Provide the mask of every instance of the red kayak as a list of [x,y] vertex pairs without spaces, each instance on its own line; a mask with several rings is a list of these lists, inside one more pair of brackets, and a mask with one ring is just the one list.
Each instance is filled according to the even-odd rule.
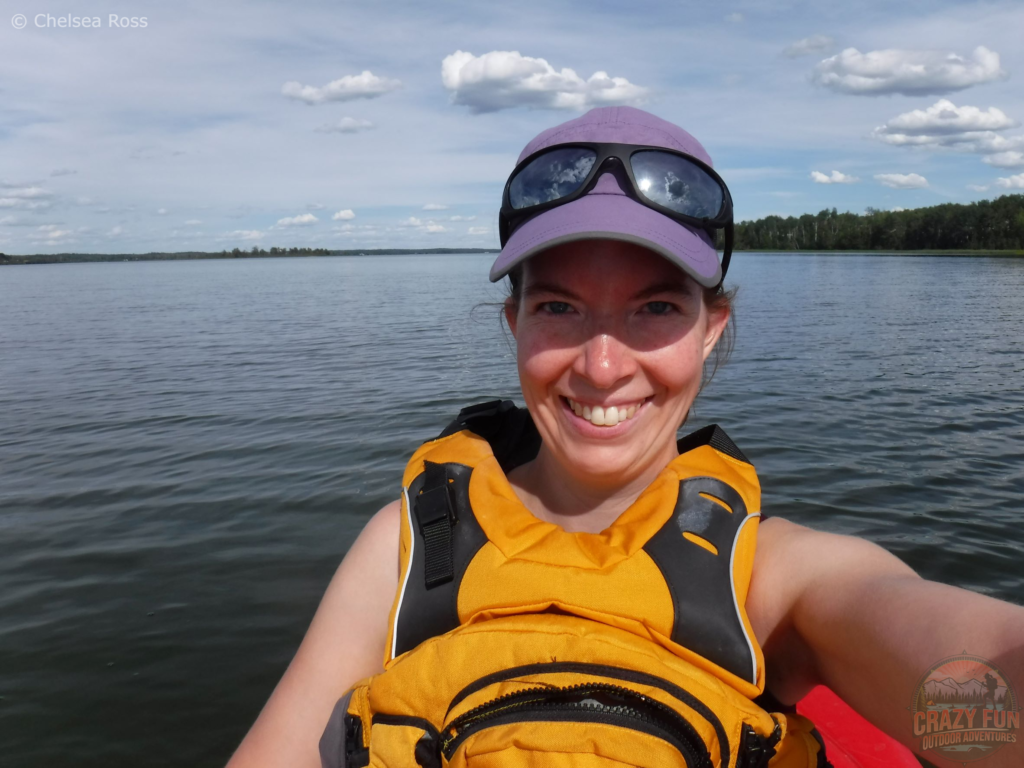
[[827,687],[818,685],[797,704],[797,712],[811,720],[824,740],[827,758],[834,768],[920,768],[921,764],[909,749],[881,731],[856,712]]

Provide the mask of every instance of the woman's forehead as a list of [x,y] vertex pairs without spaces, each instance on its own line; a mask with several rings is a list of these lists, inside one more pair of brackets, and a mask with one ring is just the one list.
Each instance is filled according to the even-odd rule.
[[614,240],[588,240],[568,243],[548,249],[525,262],[523,276],[524,290],[529,292],[533,286],[558,286],[573,292],[575,286],[583,287],[595,283],[600,285],[615,284],[624,289],[642,290],[653,285],[669,287],[690,291],[694,282],[680,269],[663,257],[644,247],[626,242]]

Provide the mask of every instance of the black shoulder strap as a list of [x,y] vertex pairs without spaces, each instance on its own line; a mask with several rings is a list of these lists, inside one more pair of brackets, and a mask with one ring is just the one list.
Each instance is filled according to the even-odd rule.
[[[399,655],[432,637],[445,633],[458,626],[457,599],[462,579],[470,562],[487,540],[469,503],[469,486],[472,468],[455,462],[440,464],[427,461],[423,472],[414,479],[407,491],[411,516],[412,552],[408,578],[403,588],[395,629],[394,656]],[[503,471],[507,472],[537,455],[541,440],[527,409],[519,409],[510,401],[497,400],[464,408],[438,438],[467,429],[487,440]]]
[[423,487],[412,501],[414,515],[424,542],[425,570],[424,575],[425,587],[428,589],[452,581],[454,571],[452,529],[456,520],[448,485],[446,465],[429,462],[424,462],[425,467]]
[[425,471],[416,477],[407,490],[411,521],[411,560],[401,596],[395,625],[394,656],[400,655],[430,638],[446,633],[459,625],[457,603],[460,584],[470,562],[487,540],[469,504],[469,486],[472,468],[463,464],[425,462]]
[[533,459],[539,451],[541,440],[527,408],[518,408],[511,400],[495,400],[464,408],[438,437],[444,437],[466,429],[487,440],[503,471],[507,473],[517,466]]
[[707,445],[732,458],[749,464],[750,462],[728,436],[723,429],[716,424],[712,424],[687,435],[676,442],[680,455],[696,448]]
[[[740,530],[747,520],[748,511],[739,492],[718,478],[703,476],[689,478],[680,482],[674,514],[645,545],[644,549],[662,572],[673,599],[675,612],[672,640],[710,660],[741,678],[753,682],[757,679],[756,657],[739,615],[732,580],[732,552]],[[750,463],[719,426],[711,425],[679,440],[680,453],[706,445],[738,460]],[[685,534],[702,541],[704,546],[688,538]]]

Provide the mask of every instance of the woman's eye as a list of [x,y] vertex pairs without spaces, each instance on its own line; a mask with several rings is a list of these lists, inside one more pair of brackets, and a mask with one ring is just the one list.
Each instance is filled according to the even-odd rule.
[[541,308],[548,313],[557,315],[566,314],[572,310],[572,308],[568,303],[564,302],[553,301],[544,303]]
[[671,303],[663,301],[653,301],[646,304],[647,311],[655,315],[664,315],[670,313],[674,308]]

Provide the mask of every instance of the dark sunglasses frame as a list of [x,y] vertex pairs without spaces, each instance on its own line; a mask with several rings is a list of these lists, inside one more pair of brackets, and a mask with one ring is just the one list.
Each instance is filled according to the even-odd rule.
[[[723,280],[731,258],[734,237],[733,206],[731,195],[726,184],[712,167],[692,155],[660,146],[601,142],[571,142],[549,146],[531,154],[518,163],[505,184],[499,218],[500,243],[503,248],[514,230],[527,220],[547,210],[576,200],[591,191],[601,174],[611,162],[617,162],[630,182],[633,199],[642,204],[678,222],[702,229],[714,242],[717,229],[725,230],[724,250],[721,265]],[[680,213],[647,198],[637,184],[632,168],[631,159],[635,153],[653,151],[680,157],[702,170],[720,187],[723,193],[722,207],[715,217],[696,217]],[[565,196],[524,208],[514,209],[510,202],[509,190],[513,181],[531,162],[548,153],[569,148],[583,148],[595,152],[596,158],[584,182],[573,192]]]

